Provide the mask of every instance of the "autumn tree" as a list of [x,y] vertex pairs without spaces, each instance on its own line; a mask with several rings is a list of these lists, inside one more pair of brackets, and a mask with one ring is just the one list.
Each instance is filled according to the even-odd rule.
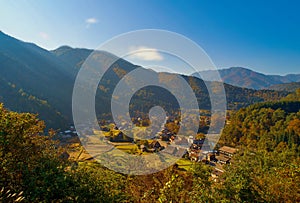
[[126,196],[122,192],[122,176],[103,168],[99,166],[95,169],[90,167],[76,167],[77,164],[66,160],[61,156],[64,150],[60,146],[58,142],[52,140],[50,135],[43,135],[44,123],[37,119],[36,115],[25,113],[19,113],[8,111],[0,103],[0,200],[3,202],[13,202],[18,199],[10,197],[14,195],[26,202],[109,202],[118,201]]

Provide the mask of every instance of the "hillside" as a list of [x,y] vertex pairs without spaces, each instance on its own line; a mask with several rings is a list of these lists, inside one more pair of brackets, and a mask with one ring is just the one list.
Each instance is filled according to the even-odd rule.
[[[1,67],[0,72],[0,82],[1,86],[0,101],[5,103],[6,107],[14,111],[38,113],[41,118],[45,120],[48,127],[61,128],[72,122],[71,107],[71,102],[73,86],[77,73],[85,60],[93,50],[73,48],[64,46],[52,51],[48,51],[33,44],[24,42],[0,32],[0,63]],[[96,97],[96,107],[97,115],[109,114],[111,106],[110,101],[113,91],[120,80],[125,74],[135,69],[137,66],[104,51],[97,52],[101,62],[100,66],[108,63],[113,60],[117,59],[116,61],[106,73],[100,83]],[[225,84],[225,88],[229,109],[238,109],[249,105],[258,102],[274,100],[278,100],[287,95],[287,92],[283,92],[270,90],[255,90],[237,87]],[[144,109],[145,112],[152,106],[154,102],[169,109],[176,108],[177,101],[161,89],[153,87],[139,90],[134,96],[132,110],[137,110]],[[204,109],[210,109],[210,103],[207,90],[203,81],[195,77],[187,76],[182,76],[191,86],[195,92],[199,104],[199,108]],[[166,73],[158,73],[160,77],[171,78],[172,74]]]
[[94,50],[84,49],[75,49],[68,46],[62,46],[52,51],[51,52],[61,60],[63,61],[71,67],[73,67],[67,71],[71,74],[72,77],[75,77],[78,71],[83,63],[86,59],[93,51]]
[[[300,80],[300,74],[289,74],[284,76],[276,75],[267,75],[253,71],[252,70],[240,67],[230,67],[232,68],[218,70],[221,78],[226,83],[236,86],[254,89],[265,89],[273,85],[285,83],[295,82],[299,82]],[[214,71],[208,70],[210,71],[201,71],[200,74],[209,80],[212,80],[213,78]],[[199,74],[195,73],[194,72],[193,76],[199,77]]]
[[271,90],[282,91],[293,92],[300,88],[300,82],[291,82],[293,83],[288,83],[273,85],[269,87],[267,88]]
[[[110,99],[117,84],[124,75],[134,69],[136,66],[120,58],[108,71],[100,83],[96,98],[98,102],[96,104],[98,115],[110,112]],[[256,90],[237,87],[225,84],[225,88],[229,109],[238,109],[249,105],[258,102],[278,100],[288,94],[285,92],[280,92],[269,90]],[[178,108],[176,99],[166,91],[159,88],[147,87],[138,91],[132,99],[132,101],[135,105],[131,107],[131,111],[140,111],[142,108],[145,113],[155,104],[162,106],[168,110]],[[190,85],[194,91],[198,100],[199,108],[204,109],[210,109],[210,102],[208,93],[204,82],[201,80],[195,77],[181,75]],[[60,59],[67,62],[72,58],[72,64],[78,67],[78,64],[83,64],[84,56],[92,50],[80,49],[74,49],[67,47],[62,47],[53,51]],[[176,74],[166,73],[157,73],[159,78],[171,81],[173,77],[176,77]],[[108,57],[113,57],[107,53],[103,53]],[[154,74],[149,69],[149,73]],[[104,57],[102,61],[106,61]],[[215,83],[207,83],[213,85]]]
[[282,142],[284,142],[290,146],[295,145],[299,146],[300,142],[299,136],[300,110],[300,101],[292,101],[270,102],[262,103],[258,103],[239,110],[233,117],[230,124],[226,126],[222,134],[221,143],[229,145],[245,145],[251,148],[259,148],[268,150],[273,149]]
[[41,118],[45,120],[54,127],[59,127],[69,119],[66,118],[71,116],[71,110],[68,99],[71,95],[72,86],[71,79],[67,71],[70,67],[62,61],[49,52],[33,44],[23,42],[0,32],[0,67],[0,79],[1,83],[0,102],[4,102],[9,109],[25,112],[39,113]]

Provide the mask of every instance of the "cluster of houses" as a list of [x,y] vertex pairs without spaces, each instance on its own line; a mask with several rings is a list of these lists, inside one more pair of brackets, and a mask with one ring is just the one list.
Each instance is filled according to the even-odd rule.
[[[193,136],[187,137],[183,136],[179,136],[165,128],[149,143],[139,145],[141,152],[155,153],[159,152],[165,155],[169,155],[174,156],[179,158],[183,157],[188,158],[192,161],[197,162],[201,162],[215,166],[211,174],[214,181],[219,181],[219,177],[223,172],[222,165],[229,164],[232,162],[232,157],[239,149],[227,146],[223,146],[216,150],[210,150],[209,143],[204,140],[206,139],[194,139]],[[128,137],[122,133],[121,129],[120,132],[112,137],[111,137],[109,141],[114,142],[135,142],[132,138]],[[67,130],[60,132],[62,138],[70,138],[79,135],[72,124]],[[108,132],[111,130],[106,126],[102,126],[100,130]],[[68,158],[67,154],[63,154],[64,158]],[[114,130],[118,131],[119,130],[115,125]]]
[[214,166],[214,168],[211,174],[212,178],[212,180],[217,181],[219,181],[219,176],[224,172],[223,169],[222,165],[229,164],[232,162],[232,158],[234,154],[238,151],[238,149],[233,147],[225,146],[220,147],[218,150],[212,150],[206,151],[208,150],[202,150],[206,148],[205,144],[204,139],[201,140],[194,140],[192,145],[191,146],[188,150],[188,157],[189,157],[191,161],[195,161],[196,162],[200,161],[206,164],[210,164],[210,165]]
[[[140,145],[140,148],[142,152],[161,152],[162,154],[166,154],[178,157],[179,158],[180,158],[185,154],[187,153],[187,149],[186,145],[181,145],[181,141],[179,142],[174,141],[171,144],[160,140],[153,140],[148,146],[142,145]],[[187,142],[183,141],[184,143],[188,144]]]
[[188,150],[189,157],[191,160],[196,162],[199,161],[206,162],[204,163],[214,162],[222,164],[230,164],[230,161],[232,157],[238,150],[239,149],[227,146],[223,146],[221,147],[217,150],[211,150],[207,151],[202,149],[209,149],[209,146],[204,146],[204,139],[199,139],[201,140],[194,140],[193,143]]
[[220,164],[218,165],[230,164],[232,156],[239,150],[233,147],[225,146],[220,147],[218,150],[205,150],[210,148],[206,142],[205,144],[205,139],[197,139],[199,140],[188,139],[181,137],[176,136],[176,138],[170,142],[166,142],[162,140],[154,140],[146,146],[144,145],[140,145],[141,152],[160,152],[165,154],[169,154],[173,156],[181,157],[184,155],[192,161],[197,162],[203,162],[208,164],[212,162]]
[[[205,142],[205,139],[195,139],[191,136],[187,138],[186,137],[178,136],[175,133],[171,132],[165,127],[152,142],[146,145],[140,145],[140,150],[143,152],[159,152],[166,153],[174,156],[178,156],[186,155],[192,161],[201,161],[205,163],[213,162],[221,164],[230,164],[231,159],[234,153],[236,153],[238,149],[227,146],[223,146],[217,150],[206,150],[210,148],[207,142]],[[75,125],[70,125],[69,129],[64,131],[60,132],[62,138],[69,138],[74,137],[78,135],[74,126]],[[121,130],[118,135],[113,136],[110,141],[124,142],[133,142],[133,139],[124,135]],[[100,130],[109,132],[111,130],[106,126],[102,126]],[[168,118],[168,122],[176,122],[172,118]],[[115,129],[118,130],[118,129],[115,125]],[[207,122],[209,120],[204,120]],[[206,119],[207,117],[202,118]]]

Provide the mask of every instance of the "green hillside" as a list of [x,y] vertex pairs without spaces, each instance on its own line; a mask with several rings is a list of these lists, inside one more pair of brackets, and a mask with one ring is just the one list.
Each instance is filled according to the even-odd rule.
[[[70,47],[64,46],[52,51],[48,51],[33,44],[21,41],[0,32],[0,63],[1,67],[0,72],[0,78],[2,90],[0,92],[0,102],[4,102],[9,109],[21,112],[25,112],[38,113],[46,122],[48,127],[58,128],[62,128],[72,123],[71,103],[73,87],[76,76],[81,66],[92,51],[87,49],[75,49]],[[104,114],[109,116],[110,112],[112,94],[116,86],[123,76],[138,67],[123,59],[119,59],[115,56],[109,53],[102,51],[96,51],[100,62],[99,66],[105,66],[113,60],[116,60],[105,74],[99,85],[96,96],[96,111],[99,118]],[[256,90],[237,87],[225,84],[225,88],[228,105],[228,109],[238,109],[257,102],[279,100],[287,95],[287,92],[268,90]],[[146,113],[154,103],[163,107],[171,111],[179,107],[174,97],[167,96],[166,91],[153,87],[146,87],[136,92],[132,100],[131,111],[143,111]],[[195,77],[181,75],[187,81],[194,91],[197,98],[200,109],[210,109],[210,102],[208,92],[204,82],[200,79]],[[171,80],[175,75],[167,73],[154,73],[166,80]],[[208,82],[207,85],[214,85],[214,82]]]

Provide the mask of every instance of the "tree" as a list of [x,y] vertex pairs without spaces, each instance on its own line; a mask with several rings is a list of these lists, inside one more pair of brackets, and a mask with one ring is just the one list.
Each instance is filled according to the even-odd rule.
[[193,186],[192,190],[189,194],[190,200],[192,202],[214,202],[215,198],[214,192],[213,189],[213,183],[211,180],[211,171],[212,173],[211,167],[206,165],[202,163],[195,163],[193,166],[192,170],[193,180]]
[[72,162],[65,160],[61,157],[63,150],[56,141],[52,140],[50,136],[43,135],[44,123],[37,119],[36,115],[25,113],[21,113],[11,112],[7,110],[0,103],[0,188],[2,188],[0,195],[0,200],[6,202],[14,202],[16,199],[10,197],[14,194],[28,202],[109,202],[118,201],[126,196],[122,193],[122,176],[110,171],[104,169],[100,166],[96,168],[84,167],[72,168]]
[[224,182],[220,185],[219,192],[221,199],[226,199],[232,202],[300,202],[300,187],[299,183],[300,175],[300,171],[299,156],[291,150],[287,150],[273,152],[259,151],[255,152],[247,150],[233,158],[235,159],[234,163],[226,168],[226,172],[223,174]]

